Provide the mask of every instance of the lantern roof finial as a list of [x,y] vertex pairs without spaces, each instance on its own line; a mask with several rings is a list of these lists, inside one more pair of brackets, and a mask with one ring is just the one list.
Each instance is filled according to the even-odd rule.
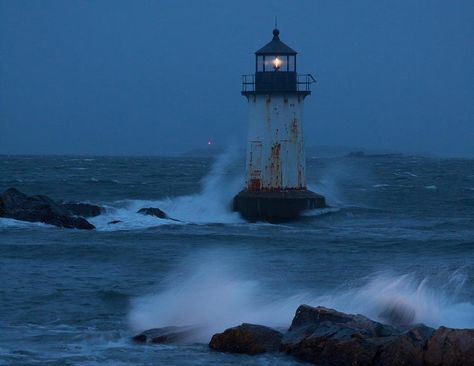
[[273,31],[273,40],[279,40],[279,34],[280,32],[276,27]]
[[298,53],[287,45],[281,41],[279,37],[280,31],[276,27],[273,31],[273,40],[268,43],[257,51],[255,53],[258,55],[295,55]]

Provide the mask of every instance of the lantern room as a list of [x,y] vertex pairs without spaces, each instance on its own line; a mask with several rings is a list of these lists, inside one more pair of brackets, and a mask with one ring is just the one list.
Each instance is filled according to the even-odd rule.
[[310,75],[298,75],[296,69],[296,58],[297,52],[280,40],[280,31],[274,28],[272,40],[264,46],[255,52],[255,74],[243,75],[242,80],[242,94],[246,96],[257,94],[290,93],[296,93],[304,97],[310,93],[309,85],[316,80]]
[[292,49],[280,40],[279,35],[279,29],[273,29],[273,40],[267,44],[256,52],[256,72],[296,72],[296,56],[297,52]]

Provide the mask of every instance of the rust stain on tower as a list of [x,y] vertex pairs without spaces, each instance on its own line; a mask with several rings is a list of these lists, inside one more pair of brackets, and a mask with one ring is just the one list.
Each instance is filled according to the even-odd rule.
[[291,139],[295,141],[297,140],[298,136],[298,122],[296,118],[293,118],[290,129],[291,133]]

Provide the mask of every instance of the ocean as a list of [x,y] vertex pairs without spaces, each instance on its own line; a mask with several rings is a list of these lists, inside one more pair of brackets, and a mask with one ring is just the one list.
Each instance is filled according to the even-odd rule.
[[[415,321],[434,326],[474,328],[474,160],[431,158],[397,155],[321,158],[308,158],[307,170],[309,188],[326,196],[330,208],[306,213],[300,220],[285,224],[247,223],[229,209],[232,198],[242,187],[244,179],[244,158],[235,151],[230,151],[215,159],[205,158],[27,156],[0,156],[0,191],[13,186],[28,194],[43,194],[57,200],[89,202],[105,206],[106,213],[88,220],[97,227],[92,231],[63,229],[43,224],[0,219],[0,365],[299,365],[293,358],[271,354],[258,356],[229,355],[212,351],[206,346],[212,334],[245,322],[288,328],[298,304],[322,305],[346,312],[363,314],[377,320],[385,306],[394,301],[404,302],[415,310]],[[198,325],[202,330],[191,345],[145,345],[132,343],[131,337],[146,329],[170,325]],[[141,207],[159,207],[171,217],[182,221],[164,220],[135,213]]]

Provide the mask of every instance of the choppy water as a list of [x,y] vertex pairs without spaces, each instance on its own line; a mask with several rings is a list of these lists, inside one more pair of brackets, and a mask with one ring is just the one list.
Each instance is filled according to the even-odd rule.
[[[205,343],[212,333],[243,322],[253,322],[279,327],[287,327],[299,303],[323,305],[376,318],[386,302],[403,301],[416,308],[416,320],[433,326],[474,327],[474,160],[451,160],[389,156],[358,158],[309,159],[308,172],[311,188],[326,195],[333,209],[312,212],[298,222],[283,225],[247,224],[228,209],[231,198],[240,189],[244,168],[234,153],[227,153],[215,162],[206,159],[162,158],[0,157],[0,190],[13,186],[29,194],[45,194],[57,199],[92,202],[107,206],[107,213],[90,220],[98,229],[94,231],[68,230],[0,218],[0,364],[103,365],[163,364],[168,365],[297,365],[293,359],[268,355],[256,357],[226,355],[209,351]],[[188,346],[135,345],[128,340],[138,331],[157,326],[190,324],[202,325],[204,331],[196,336],[196,344]],[[137,209],[146,206],[157,206],[182,223],[135,214]],[[113,219],[123,220],[119,225],[107,225]]]

